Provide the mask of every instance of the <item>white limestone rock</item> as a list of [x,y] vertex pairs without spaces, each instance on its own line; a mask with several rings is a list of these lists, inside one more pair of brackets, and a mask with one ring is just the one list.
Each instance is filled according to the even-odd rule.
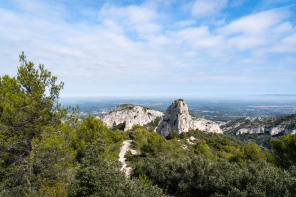
[[124,131],[131,129],[134,125],[140,125],[142,126],[149,123],[153,121],[158,117],[162,117],[163,113],[159,111],[146,108],[145,108],[141,106],[137,106],[130,104],[124,104],[114,108],[111,112],[100,117],[100,118],[107,126],[111,127],[115,125],[118,125],[125,122],[125,126]]
[[178,132],[179,134],[183,132],[187,132],[191,129],[198,129],[202,131],[209,132],[213,132],[222,133],[222,131],[217,123],[216,123],[212,121],[201,118],[198,118],[190,115],[188,111],[188,107],[186,103],[186,102],[181,99],[177,100],[175,100],[168,108],[163,118],[159,124],[156,130],[159,134],[166,137],[167,136],[174,130]]
[[271,135],[286,134],[284,133],[295,134],[296,132],[296,114],[287,114],[283,115],[273,116],[263,119],[259,117],[252,117],[254,118],[247,117],[241,118],[236,120],[230,121],[220,127],[223,129],[224,133],[229,133],[238,135],[243,134],[252,134],[267,133]]
[[257,127],[248,129],[245,128],[241,129],[238,131],[237,131],[236,135],[245,134],[245,133],[254,134],[264,133],[265,132],[265,128],[263,127]]
[[283,133],[296,134],[296,128],[292,129],[287,128],[287,126],[283,124],[281,124],[277,126],[269,129],[268,130],[271,136],[272,135],[277,135],[281,133]]
[[163,118],[159,124],[156,130],[157,133],[164,136],[168,136],[171,132],[175,130],[179,133],[186,132],[188,132],[190,127],[191,118],[189,114],[187,104],[182,100],[175,100],[168,108]]
[[288,134],[294,134],[296,133],[296,129],[288,129],[287,130],[286,125],[277,125],[279,126],[268,128],[264,127],[252,128],[248,128],[250,129],[243,128],[237,131],[236,134],[236,135],[247,134],[253,134],[268,133],[273,136],[274,135],[290,133]]
[[205,131],[211,133],[223,133],[223,132],[218,124],[210,120],[193,116],[191,116],[192,121],[191,121],[190,125],[190,129],[198,129],[202,131]]
[[244,134],[249,133],[249,129],[243,128],[239,130],[236,132],[236,135]]

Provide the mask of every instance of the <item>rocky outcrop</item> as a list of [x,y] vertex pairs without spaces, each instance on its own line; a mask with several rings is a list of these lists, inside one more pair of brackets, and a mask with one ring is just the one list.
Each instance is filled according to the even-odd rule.
[[163,113],[159,111],[146,108],[141,106],[137,106],[130,104],[124,104],[114,108],[111,112],[100,117],[99,117],[107,126],[111,127],[124,123],[125,125],[124,129],[125,131],[131,129],[133,125],[142,125],[142,126],[149,123],[153,121],[158,117],[162,117]]
[[127,104],[121,105],[116,107],[111,111],[109,113],[99,117],[107,126],[112,127],[122,124],[124,124],[124,131],[131,129],[135,125],[139,125],[143,126],[149,124],[147,123],[156,122],[158,116],[163,118],[158,125],[156,129],[156,130],[160,135],[167,136],[173,131],[176,130],[178,133],[187,132],[192,129],[198,129],[205,132],[209,132],[222,133],[222,131],[217,123],[212,121],[190,115],[188,111],[188,107],[185,101],[180,99],[173,102],[166,111],[165,116],[162,112],[155,110],[149,109],[144,107]]
[[202,118],[196,117],[191,115],[192,120],[190,125],[190,129],[198,129],[202,131],[205,131],[211,133],[223,133],[223,132],[218,124],[212,121]]
[[242,134],[246,134],[246,133],[250,134],[254,134],[265,133],[265,128],[263,127],[254,127],[256,128],[252,128],[246,129],[248,128],[243,128],[237,131],[236,134],[237,135]]
[[231,121],[228,122],[224,125],[220,127],[223,129],[224,133],[235,134],[237,135],[244,134],[266,133],[271,135],[286,134],[284,133],[296,134],[296,114],[288,114],[286,115],[274,116],[264,119],[259,118],[261,117],[250,118],[252,117],[246,117]]
[[187,104],[182,100],[176,100],[169,106],[163,118],[158,126],[156,130],[160,135],[167,136],[174,130],[178,132],[178,133],[187,132],[189,131],[191,120],[191,118],[189,114]]
[[223,133],[222,132],[222,131],[219,126],[219,125],[212,121],[201,118],[198,118],[193,116],[189,114],[187,104],[181,99],[177,100],[175,100],[168,108],[163,118],[158,126],[156,130],[160,135],[167,136],[174,130],[178,132],[178,133],[187,132],[191,129],[198,129],[202,131],[209,132]]

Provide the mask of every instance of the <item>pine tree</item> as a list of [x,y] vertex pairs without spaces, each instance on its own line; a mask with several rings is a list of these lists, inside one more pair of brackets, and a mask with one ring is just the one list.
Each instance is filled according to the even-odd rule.
[[33,168],[32,163],[29,158],[31,152],[33,148],[33,139],[41,139],[43,129],[47,126],[55,127],[61,123],[61,119],[66,116],[67,109],[61,107],[61,106],[58,102],[60,90],[63,88],[63,82],[57,84],[57,77],[54,76],[40,64],[38,68],[35,68],[34,63],[26,60],[24,52],[19,56],[21,64],[18,68],[17,77],[11,77],[7,75],[0,77],[0,163],[1,167],[0,176],[0,181],[5,182],[12,187],[19,185],[24,182],[29,182],[25,179],[27,175],[33,173]]

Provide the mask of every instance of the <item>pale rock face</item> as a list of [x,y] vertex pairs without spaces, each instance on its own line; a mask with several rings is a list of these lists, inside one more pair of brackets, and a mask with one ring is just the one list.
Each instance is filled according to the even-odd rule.
[[251,134],[258,133],[256,134],[260,133],[264,133],[265,129],[264,127],[258,127],[256,128],[252,128],[250,132],[250,134]]
[[238,131],[237,131],[236,135],[248,133],[251,134],[256,134],[263,133],[265,132],[265,128],[263,127],[257,127],[259,128],[255,128],[245,129],[246,128],[241,129]]
[[214,122],[203,118],[199,118],[197,117],[191,116],[192,122],[191,120],[190,129],[198,129],[202,131],[205,131],[211,133],[223,133],[223,132],[218,124]]
[[124,131],[131,129],[133,125],[139,125],[143,126],[143,125],[147,124],[156,119],[156,117],[162,117],[163,113],[159,111],[145,108],[140,106],[137,106],[129,104],[124,104],[126,105],[122,105],[115,107],[113,111],[112,111],[108,114],[101,116],[100,118],[107,126],[112,127],[114,124],[117,125],[125,122],[126,123]]
[[179,134],[183,132],[187,132],[191,129],[198,129],[202,131],[209,132],[213,132],[222,133],[222,131],[217,123],[201,118],[194,117],[190,115],[189,116],[188,108],[187,104],[182,100],[175,100],[169,107],[166,112],[162,120],[158,126],[156,130],[160,135],[167,136],[173,131],[176,130]]
[[236,135],[245,134],[252,134],[267,133],[273,136],[274,135],[289,133],[290,134],[295,134],[296,132],[296,114],[287,114],[283,115],[273,116],[263,119],[259,117],[252,118],[248,117],[243,118],[236,120],[227,122],[226,124],[222,126],[224,133],[234,132]]
[[296,133],[296,129],[288,129],[284,126],[286,125],[279,125],[276,127],[274,127],[268,130],[271,136],[272,135],[276,135],[281,133],[285,133],[294,134]]
[[236,135],[244,134],[249,133],[249,129],[242,128],[244,129],[240,129],[240,130],[236,132]]
[[191,118],[189,114],[187,104],[183,101],[179,100],[175,100],[169,107],[166,111],[166,112],[163,118],[158,126],[156,130],[160,135],[167,136],[174,130],[178,132],[178,133],[187,132],[189,131]]
[[244,134],[248,133],[249,134],[254,134],[265,133],[269,133],[271,135],[277,135],[281,133],[285,133],[294,134],[296,133],[296,129],[288,129],[283,125],[278,125],[280,126],[269,128],[264,127],[254,128],[248,128],[250,129],[243,128],[236,132],[236,135]]

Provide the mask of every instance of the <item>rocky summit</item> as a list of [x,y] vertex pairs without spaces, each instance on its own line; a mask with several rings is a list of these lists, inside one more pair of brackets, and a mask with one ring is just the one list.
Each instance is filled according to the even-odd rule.
[[133,125],[140,125],[142,126],[149,123],[153,121],[158,117],[162,117],[164,115],[162,112],[155,110],[150,109],[140,106],[138,106],[130,104],[124,104],[114,108],[114,109],[107,114],[100,117],[99,117],[107,126],[112,127],[124,123],[125,125],[124,129],[125,131],[131,129]]
[[178,132],[179,134],[183,132],[187,132],[191,129],[198,129],[202,131],[209,132],[223,133],[222,132],[222,131],[219,126],[219,125],[212,121],[204,119],[205,118],[198,118],[193,116],[189,114],[188,107],[185,101],[181,99],[177,100],[175,100],[168,108],[163,118],[158,126],[156,130],[160,135],[167,136],[174,130]]

